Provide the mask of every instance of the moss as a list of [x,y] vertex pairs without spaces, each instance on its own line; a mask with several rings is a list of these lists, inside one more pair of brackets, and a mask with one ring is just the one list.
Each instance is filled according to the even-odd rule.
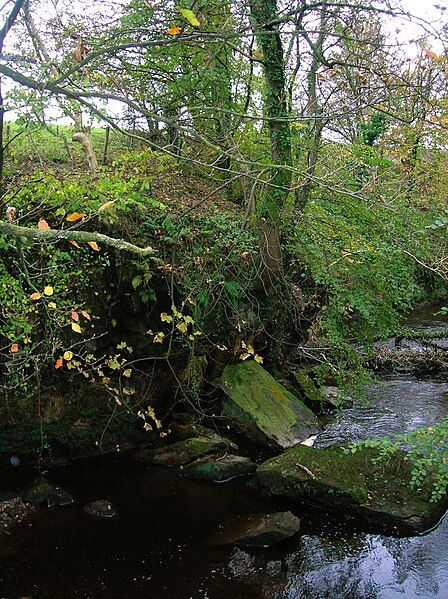
[[322,391],[316,385],[309,373],[309,369],[300,369],[292,372],[294,378],[305,398],[311,402],[311,403],[316,402],[321,405],[325,403],[326,399]]
[[185,451],[188,455],[192,456],[192,458],[203,455],[212,451],[219,445],[215,442],[211,440],[197,437],[193,438],[190,438],[184,441]]
[[138,461],[154,464],[162,465],[170,467],[184,465],[200,458],[208,454],[212,454],[223,453],[229,450],[233,445],[227,439],[220,437],[213,439],[194,437],[169,445],[163,446],[153,449],[146,449],[134,454],[134,458]]
[[221,380],[221,385],[227,396],[223,403],[224,412],[240,424],[247,427],[249,435],[256,440],[267,438],[283,447],[290,446],[307,438],[319,430],[319,424],[313,412],[302,403],[299,399],[280,384],[256,362],[252,361],[225,367]]
[[185,469],[185,475],[189,477],[219,482],[238,476],[251,473],[256,469],[256,465],[249,459],[244,457],[228,455],[223,457],[217,457],[204,458],[201,462],[192,464]]
[[410,483],[412,466],[406,459],[406,454],[400,451],[390,457],[387,462],[374,461],[380,456],[375,448],[363,448],[353,453],[347,453],[347,449],[342,445],[323,449],[314,449],[303,446],[297,446],[265,462],[257,469],[256,478],[260,487],[274,495],[283,496],[296,499],[311,497],[323,505],[338,508],[355,507],[374,515],[381,515],[386,519],[398,522],[415,530],[422,530],[435,523],[446,507],[446,499],[436,504],[430,502],[431,494],[431,480],[418,491],[411,490]]

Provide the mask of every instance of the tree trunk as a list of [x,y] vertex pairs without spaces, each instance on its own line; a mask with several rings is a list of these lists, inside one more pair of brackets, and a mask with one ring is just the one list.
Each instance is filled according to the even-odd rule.
[[79,131],[74,133],[72,137],[73,141],[79,142],[84,148],[89,166],[90,171],[93,172],[98,168],[98,163],[94,149],[92,144],[91,137],[87,134],[83,132]]
[[0,77],[0,198],[3,193],[3,182],[4,160],[5,149],[4,138],[4,116],[5,112],[3,103],[4,103],[3,93],[2,86],[2,77]]
[[266,196],[263,202],[261,215],[265,220],[260,221],[258,229],[261,239],[260,248],[263,267],[262,277],[264,282],[271,283],[280,276],[282,264],[279,237],[280,216],[291,189],[292,173],[290,168],[282,168],[282,166],[292,167],[291,135],[285,78],[283,49],[278,26],[272,23],[278,16],[277,0],[253,0],[250,7],[253,23],[253,29],[263,53],[264,76],[266,85],[265,106],[265,114],[268,119],[272,163]]

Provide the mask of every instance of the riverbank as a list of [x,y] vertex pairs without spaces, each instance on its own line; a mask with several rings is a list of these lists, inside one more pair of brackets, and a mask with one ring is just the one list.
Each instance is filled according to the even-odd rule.
[[[277,598],[296,597],[311,599],[337,596],[359,598],[367,596],[444,598],[448,590],[445,573],[447,566],[448,521],[445,517],[432,531],[422,535],[401,537],[400,531],[368,525],[352,512],[328,512],[308,504],[295,504],[294,513],[302,520],[299,536],[263,551],[216,544],[216,539],[242,518],[292,508],[290,503],[274,498],[261,498],[246,487],[246,477],[217,485],[185,478],[176,470],[137,463],[125,456],[115,455],[79,460],[51,468],[47,475],[53,483],[66,489],[76,499],[72,506],[40,510],[15,527],[12,536],[2,538],[0,587],[7,598],[32,595],[59,598],[61,588],[65,597],[96,597],[104,593],[109,597],[178,597],[227,598],[230,594],[243,598]],[[370,403],[356,401],[342,410],[316,438],[315,448],[412,430],[416,427],[434,424],[448,415],[448,384],[444,376],[423,377],[402,373],[369,386],[366,391]],[[9,467],[2,475],[2,487],[21,487],[36,474],[31,465],[23,468]],[[91,517],[82,510],[85,504],[102,498],[109,500],[118,514],[115,518],[103,520]]]

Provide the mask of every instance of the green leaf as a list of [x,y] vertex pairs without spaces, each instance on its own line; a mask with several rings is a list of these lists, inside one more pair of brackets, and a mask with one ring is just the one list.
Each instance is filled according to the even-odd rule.
[[190,24],[194,27],[200,27],[200,22],[192,11],[188,9],[184,9],[183,8],[179,9],[181,13]]
[[135,276],[132,280],[132,286],[135,290],[136,289],[142,284],[142,278],[139,276]]

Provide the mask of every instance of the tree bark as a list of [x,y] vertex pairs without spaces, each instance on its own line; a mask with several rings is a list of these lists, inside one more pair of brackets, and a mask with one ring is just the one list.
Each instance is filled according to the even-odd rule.
[[150,247],[142,248],[133,244],[120,239],[113,238],[96,232],[48,229],[36,229],[14,225],[0,220],[0,234],[4,234],[39,241],[50,241],[63,240],[81,242],[86,242],[93,241],[120,250],[129,251],[142,257],[151,256],[155,255],[155,250]]
[[252,0],[250,7],[253,23],[253,29],[263,53],[263,65],[266,88],[265,103],[265,113],[268,119],[272,165],[266,195],[262,204],[261,217],[257,227],[260,239],[260,278],[265,285],[270,285],[281,276],[282,269],[282,258],[279,229],[281,214],[291,189],[292,173],[291,168],[282,168],[282,166],[292,167],[291,131],[288,118],[289,114],[286,89],[283,48],[279,29],[275,22],[278,17],[277,0]]
[[90,171],[93,172],[98,169],[98,163],[94,149],[92,143],[90,135],[89,135],[81,131],[79,131],[74,133],[72,137],[73,141],[79,142],[83,147],[85,151]]
[[277,222],[290,192],[292,176],[290,168],[283,170],[282,165],[292,167],[291,129],[288,119],[289,115],[287,99],[283,49],[278,25],[272,24],[278,17],[277,0],[253,0],[251,4],[251,10],[254,26],[254,32],[258,40],[263,53],[264,76],[266,85],[265,112],[268,119],[268,124],[271,148],[272,169],[267,193],[263,208],[262,216],[269,220]]

